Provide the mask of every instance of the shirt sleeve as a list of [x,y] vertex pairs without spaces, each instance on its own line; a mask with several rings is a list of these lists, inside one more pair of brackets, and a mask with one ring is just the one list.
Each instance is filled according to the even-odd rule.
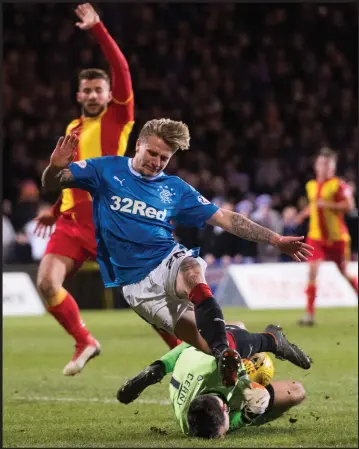
[[335,198],[337,202],[340,202],[348,198],[352,195],[352,191],[351,187],[342,180],[340,180],[338,187],[338,189],[336,193]]
[[71,163],[68,167],[72,173],[73,179],[71,187],[80,189],[85,190],[92,194],[99,188],[100,184],[100,157],[95,159],[82,160],[75,162]]
[[305,190],[307,198],[308,200],[310,196],[310,192],[311,186],[312,186],[314,181],[312,180],[310,180],[306,182],[305,186]]
[[202,228],[208,219],[212,217],[215,212],[220,208],[209,201],[204,197],[195,189],[183,181],[184,190],[183,189],[178,211],[174,219],[175,222],[186,226]]
[[91,31],[99,43],[104,54],[111,66],[112,76],[112,85],[113,101],[119,104],[128,106],[130,116],[129,120],[133,120],[133,95],[132,82],[128,63],[125,57],[114,40],[110,35],[102,22],[99,22],[92,27]]
[[230,421],[229,428],[229,432],[231,432],[239,429],[246,426],[247,425],[244,421],[243,419],[242,412],[240,411],[232,411],[234,412],[230,412],[229,417]]
[[190,345],[186,343],[182,343],[174,348],[159,359],[163,362],[164,366],[165,364],[166,374],[173,372],[176,362],[179,357],[184,350],[190,346]]

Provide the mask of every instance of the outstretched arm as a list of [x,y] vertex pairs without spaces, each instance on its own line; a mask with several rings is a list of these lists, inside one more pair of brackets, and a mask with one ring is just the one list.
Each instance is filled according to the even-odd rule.
[[207,222],[208,224],[221,227],[225,230],[237,236],[250,241],[267,243],[275,245],[279,242],[280,235],[258,224],[238,213],[223,209],[219,209]]
[[66,167],[74,160],[76,148],[78,144],[78,137],[73,134],[60,138],[50,158],[50,163],[45,169],[42,176],[42,185],[46,191],[51,191],[70,186],[71,185],[72,177],[71,171]]
[[73,176],[70,170],[66,169],[58,170],[53,168],[49,165],[44,171],[42,177],[42,185],[46,191],[52,191],[60,189],[68,188],[73,186]]
[[42,176],[42,185],[46,191],[50,192],[53,191],[66,188],[73,187],[73,177],[71,171],[68,169],[57,170],[59,169],[54,168],[49,165],[45,169]]
[[34,220],[37,222],[34,232],[35,235],[41,238],[45,238],[46,236],[51,234],[52,229],[58,218],[59,217],[62,200],[62,192],[56,201],[54,205],[46,209],[41,210]]
[[283,237],[267,228],[261,226],[240,214],[224,209],[219,209],[207,222],[208,224],[221,227],[226,231],[231,233],[237,236],[250,241],[267,243],[277,247],[281,252],[289,255],[298,262],[307,260],[308,257],[312,255],[310,251],[312,247],[302,242],[305,237]]
[[112,75],[112,92],[114,102],[122,105],[126,105],[130,104],[133,97],[132,83],[128,64],[125,57],[114,40],[110,35],[94,9],[89,3],[85,3],[78,6],[75,10],[76,15],[80,18],[80,22],[75,23],[79,28],[85,30],[90,30],[95,37],[111,67]]
[[310,207],[311,206],[307,205],[297,214],[296,219],[296,221],[298,225],[302,224],[304,220],[310,216]]
[[58,176],[61,170],[62,169],[56,169],[50,165],[48,165],[45,169],[42,175],[42,185],[45,191],[50,192],[52,192],[60,189],[60,185]]
[[165,375],[173,371],[177,360],[183,350],[190,346],[186,343],[183,343],[176,347],[164,355],[161,359],[157,360],[143,370],[138,374],[126,382],[117,392],[117,398],[121,403],[128,404],[132,402],[139,397],[140,394],[148,387],[161,381]]

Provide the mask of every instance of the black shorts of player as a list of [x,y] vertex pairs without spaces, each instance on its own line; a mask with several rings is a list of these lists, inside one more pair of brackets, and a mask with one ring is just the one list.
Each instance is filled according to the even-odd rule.
[[230,335],[235,344],[235,348],[239,354],[243,358],[248,358],[257,353],[264,352],[268,352],[275,353],[276,349],[276,345],[275,341],[271,335],[266,333],[253,333],[234,325],[227,325],[226,327],[227,335]]

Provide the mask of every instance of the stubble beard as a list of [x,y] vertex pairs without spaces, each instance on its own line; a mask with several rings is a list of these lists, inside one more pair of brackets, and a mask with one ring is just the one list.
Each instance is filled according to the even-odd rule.
[[82,115],[85,117],[94,118],[100,115],[107,107],[107,105],[106,105],[99,107],[96,112],[92,112],[87,109],[83,106],[82,109]]

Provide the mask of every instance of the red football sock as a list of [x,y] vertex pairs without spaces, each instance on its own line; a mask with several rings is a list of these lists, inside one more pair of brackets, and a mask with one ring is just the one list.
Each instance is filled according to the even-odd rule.
[[189,296],[189,300],[194,304],[197,306],[204,302],[207,298],[209,298],[213,297],[213,293],[208,285],[204,283],[200,283],[195,287],[193,289],[190,293]]
[[236,349],[236,342],[233,336],[230,332],[226,331],[227,338],[228,340],[229,348],[237,350]]
[[307,300],[307,313],[313,317],[315,312],[315,308],[316,288],[316,284],[312,282],[310,282],[306,290]]
[[67,292],[63,287],[57,294],[55,300],[59,303],[46,309],[52,314],[62,327],[75,339],[76,343],[87,343],[88,341],[89,332],[86,327],[80,316],[80,312],[77,304],[75,300],[69,292]]
[[357,294],[358,292],[358,279],[357,277],[353,277],[348,279],[350,283],[353,287],[355,290]]
[[155,331],[156,331],[169,347],[171,349],[172,349],[182,343],[182,340],[178,339],[175,335],[172,335],[165,331],[159,329],[154,326],[153,327]]

